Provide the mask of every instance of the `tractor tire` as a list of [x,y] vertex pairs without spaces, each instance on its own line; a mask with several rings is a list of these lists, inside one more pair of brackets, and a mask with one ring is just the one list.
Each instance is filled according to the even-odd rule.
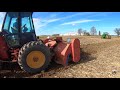
[[18,56],[18,63],[21,68],[22,69],[27,72],[30,73],[37,73],[41,72],[41,71],[46,69],[50,63],[50,52],[49,48],[44,45],[41,41],[33,41],[31,42],[30,42],[24,45],[20,50]]

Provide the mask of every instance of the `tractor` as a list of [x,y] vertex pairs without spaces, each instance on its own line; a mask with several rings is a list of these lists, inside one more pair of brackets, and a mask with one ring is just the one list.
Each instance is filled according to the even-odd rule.
[[38,73],[45,69],[49,66],[51,61],[55,61],[58,64],[62,64],[63,66],[67,66],[70,60],[74,62],[76,62],[80,61],[80,40],[76,38],[74,39],[70,39],[69,42],[65,41],[63,41],[62,37],[51,38],[47,38],[44,40],[38,40],[37,36],[36,35],[33,20],[32,16],[33,12],[6,12],[2,27],[0,34],[0,67],[2,67],[3,63],[6,62],[15,63],[13,62],[18,63],[21,69],[29,73]]
[[111,35],[110,37],[109,33],[105,32],[103,33],[101,38],[104,39],[111,39]]

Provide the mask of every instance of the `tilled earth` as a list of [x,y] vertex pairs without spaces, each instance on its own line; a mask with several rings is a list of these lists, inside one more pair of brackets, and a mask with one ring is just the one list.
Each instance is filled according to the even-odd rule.
[[[17,64],[11,65],[11,67],[8,71],[8,68],[4,68],[4,69],[0,71],[0,77],[3,78],[119,78],[120,76],[120,42],[120,38],[104,39],[99,38],[101,37],[90,37],[86,36],[88,37],[77,37],[80,39],[81,45],[81,60],[77,63],[70,62],[68,66],[64,67],[61,65],[55,64],[53,61],[49,67],[49,69],[44,72],[42,72],[38,74],[29,74],[25,72],[18,68],[16,68]],[[70,37],[73,38],[77,38],[75,37]],[[66,40],[67,36],[66,38],[63,38]]]

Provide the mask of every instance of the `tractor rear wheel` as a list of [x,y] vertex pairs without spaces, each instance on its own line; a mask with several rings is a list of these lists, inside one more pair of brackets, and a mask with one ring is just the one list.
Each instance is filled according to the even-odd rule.
[[18,57],[18,63],[23,70],[29,73],[37,73],[41,72],[41,71],[46,69],[48,66],[50,62],[50,52],[49,48],[45,46],[42,42],[38,41],[33,41],[31,42],[30,42],[26,44],[20,49]]

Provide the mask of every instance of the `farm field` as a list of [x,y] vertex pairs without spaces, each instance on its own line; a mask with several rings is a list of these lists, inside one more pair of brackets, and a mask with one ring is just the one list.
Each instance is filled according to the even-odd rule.
[[[25,72],[18,68],[16,68],[17,64],[11,65],[11,69],[4,68],[4,69],[0,71],[0,78],[119,78],[120,76],[120,38],[118,37],[112,37],[112,39],[101,39],[101,37],[97,36],[64,36],[63,39],[66,40],[68,39],[66,38],[79,38],[81,47],[80,46],[81,52],[81,60],[77,63],[72,63],[72,62],[66,67],[61,66],[63,65],[54,64],[56,63],[52,62],[48,69],[44,72],[42,72],[38,74],[29,74]],[[47,38],[45,37],[41,37],[41,39]]]

